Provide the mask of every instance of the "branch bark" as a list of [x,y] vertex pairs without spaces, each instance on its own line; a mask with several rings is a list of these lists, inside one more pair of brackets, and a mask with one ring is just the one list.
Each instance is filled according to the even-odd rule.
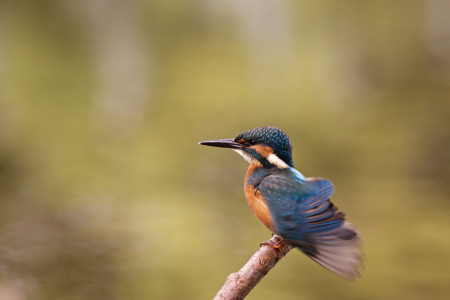
[[[278,261],[286,255],[294,246],[286,242],[281,247],[283,253],[279,250],[271,246],[264,246],[259,249],[244,266],[241,270],[228,276],[225,283],[213,300],[237,300],[244,299],[266,274],[276,265]],[[274,244],[281,241],[281,237],[275,235],[269,240]]]

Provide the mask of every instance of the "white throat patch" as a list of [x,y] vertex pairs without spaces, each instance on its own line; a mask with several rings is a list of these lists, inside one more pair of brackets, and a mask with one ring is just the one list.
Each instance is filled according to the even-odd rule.
[[238,149],[231,149],[241,155],[248,163],[253,164],[259,163],[259,161],[253,157],[242,150]]
[[267,158],[268,161],[272,164],[276,166],[281,169],[288,168],[290,167],[274,153],[271,153]]
[[[270,163],[281,169],[288,168],[290,167],[276,155],[277,154],[271,153],[267,159]],[[253,164],[260,164],[260,162],[255,158],[248,154],[242,150],[238,149],[231,149],[241,155],[248,163]]]

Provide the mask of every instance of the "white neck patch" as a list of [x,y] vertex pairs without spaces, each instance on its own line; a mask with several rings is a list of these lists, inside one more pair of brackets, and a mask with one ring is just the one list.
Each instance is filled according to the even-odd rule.
[[[271,153],[267,159],[270,163],[281,169],[288,168],[290,167],[276,155],[277,154]],[[238,149],[231,149],[241,155],[248,163],[253,164],[260,164],[260,162],[255,158],[248,154],[242,150]]]
[[268,161],[272,164],[281,169],[288,168],[290,167],[274,153],[271,153],[267,158]]

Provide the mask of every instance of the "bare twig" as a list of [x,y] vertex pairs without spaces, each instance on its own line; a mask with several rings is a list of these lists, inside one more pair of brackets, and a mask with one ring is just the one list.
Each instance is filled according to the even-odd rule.
[[[277,263],[285,255],[295,246],[293,246],[286,242],[281,247],[283,254],[281,251],[270,246],[264,246],[259,249],[244,266],[240,271],[229,275],[225,283],[213,300],[226,300],[230,299],[237,300],[244,299],[259,282]],[[269,240],[273,243],[278,243],[281,239],[279,236],[275,235]]]

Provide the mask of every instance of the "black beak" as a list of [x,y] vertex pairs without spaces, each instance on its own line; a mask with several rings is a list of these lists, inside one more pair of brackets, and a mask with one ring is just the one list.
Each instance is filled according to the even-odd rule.
[[223,139],[207,141],[200,142],[199,144],[202,145],[217,147],[227,148],[236,149],[241,149],[243,148],[242,144],[235,142],[233,138],[229,139]]

